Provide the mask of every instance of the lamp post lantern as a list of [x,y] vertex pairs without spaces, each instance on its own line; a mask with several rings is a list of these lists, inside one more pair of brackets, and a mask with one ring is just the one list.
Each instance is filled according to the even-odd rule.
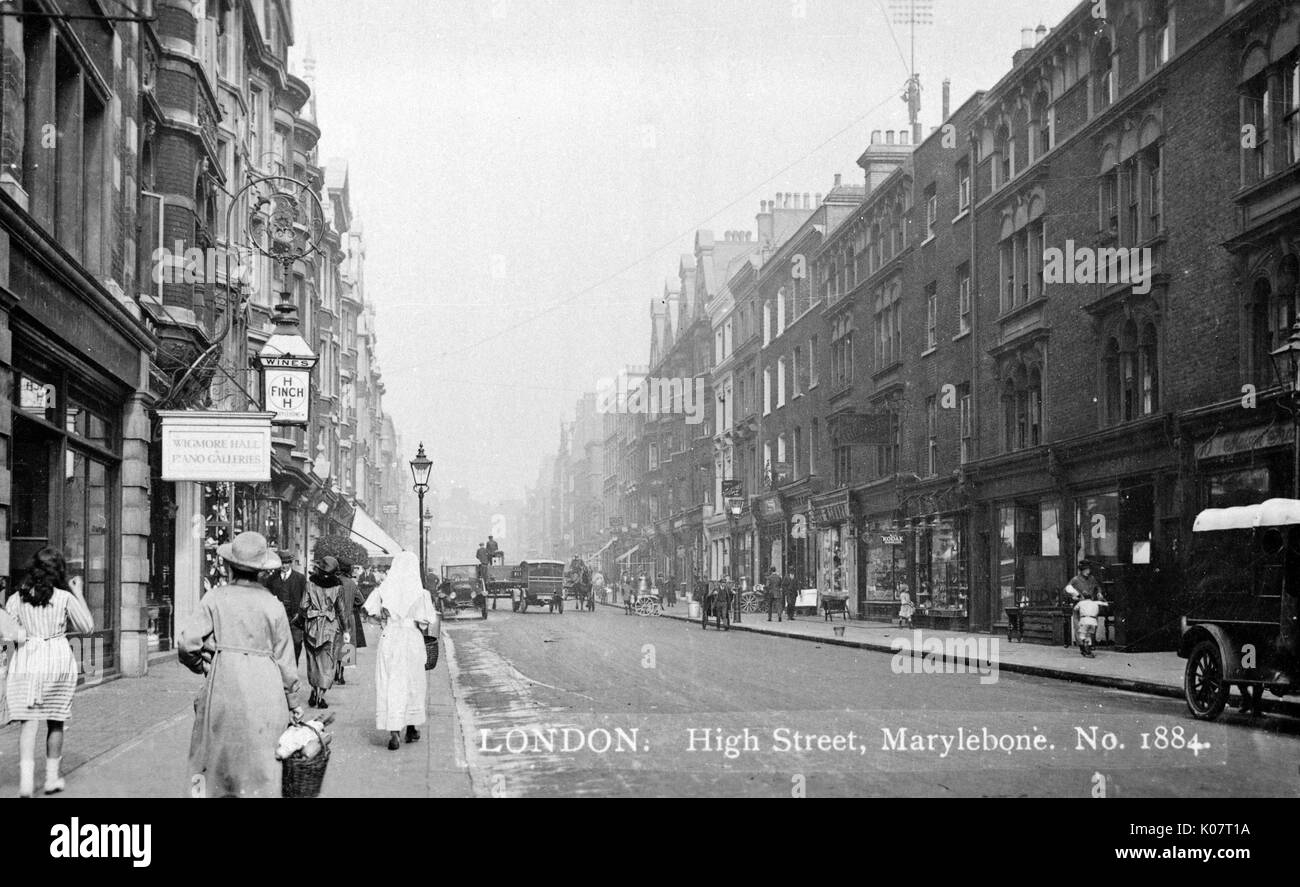
[[311,374],[319,358],[300,333],[298,309],[293,290],[294,264],[319,251],[326,227],[325,215],[318,197],[310,186],[298,180],[284,176],[267,176],[253,180],[233,197],[228,215],[238,207],[248,207],[246,230],[249,248],[281,266],[283,285],[276,308],[274,333],[253,360],[260,373],[264,409],[275,414],[272,424],[305,427],[310,424]]
[[1295,437],[1293,444],[1292,488],[1292,498],[1300,499],[1300,319],[1297,319],[1290,336],[1284,344],[1269,354],[1280,385],[1287,397],[1292,418]]
[[430,489],[428,483],[433,463],[428,458],[421,441],[416,457],[410,462],[414,483],[413,490],[417,493],[418,499],[419,531],[419,551],[421,582],[426,582],[425,525],[424,494]]

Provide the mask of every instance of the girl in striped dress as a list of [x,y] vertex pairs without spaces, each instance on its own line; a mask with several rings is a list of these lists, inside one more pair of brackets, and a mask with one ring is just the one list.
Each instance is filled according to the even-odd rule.
[[47,721],[45,794],[62,791],[65,784],[60,775],[64,727],[69,716],[78,674],[77,663],[66,637],[69,621],[77,632],[88,633],[94,628],[91,614],[82,594],[80,577],[67,580],[65,559],[58,550],[49,547],[36,553],[18,593],[10,597],[4,609],[27,634],[11,663],[6,683],[8,719],[21,721],[20,744],[20,797],[31,797],[34,791],[35,749],[39,721]]

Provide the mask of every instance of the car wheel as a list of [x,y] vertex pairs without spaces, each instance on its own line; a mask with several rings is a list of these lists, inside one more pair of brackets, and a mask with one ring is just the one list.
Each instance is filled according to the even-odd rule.
[[1205,639],[1196,644],[1187,660],[1184,683],[1185,698],[1190,714],[1200,720],[1213,721],[1219,717],[1227,702],[1230,686],[1225,673],[1220,648],[1214,639]]

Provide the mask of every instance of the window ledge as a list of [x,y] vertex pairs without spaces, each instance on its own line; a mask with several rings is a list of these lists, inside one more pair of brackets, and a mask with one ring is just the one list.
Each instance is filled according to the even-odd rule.
[[936,345],[928,348],[928,349],[921,352],[920,356],[924,358],[928,357],[936,353],[937,349],[937,345]]
[[966,331],[960,332],[956,335],[952,337],[951,341],[956,342],[962,339],[967,337],[971,334],[971,330],[968,328]]
[[968,205],[950,220],[950,224],[954,224],[970,215],[970,206]]
[[1003,323],[1018,316],[1029,312],[1047,302],[1047,297],[1043,295],[1039,295],[1026,302],[1021,303],[1003,312],[997,319],[998,323]]
[[919,245],[923,247],[928,245],[936,239],[936,235],[934,233],[930,233]]

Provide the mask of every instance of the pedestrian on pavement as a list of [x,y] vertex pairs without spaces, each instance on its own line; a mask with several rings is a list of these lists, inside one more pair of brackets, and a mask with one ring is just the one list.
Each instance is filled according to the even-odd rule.
[[1077,617],[1078,625],[1078,639],[1081,655],[1087,658],[1095,658],[1092,648],[1100,614],[1100,604],[1090,597],[1082,598],[1075,604],[1074,611]]
[[772,567],[767,575],[764,590],[767,598],[768,608],[768,622],[772,621],[772,613],[776,613],[778,622],[782,621],[785,604],[785,594],[778,574],[775,567]]
[[349,652],[354,656],[356,647],[352,643],[357,631],[355,606],[359,588],[353,574],[356,568],[343,562],[340,566],[339,578],[342,589],[340,594],[346,614],[343,624],[347,628],[336,635],[335,646],[335,683],[341,686],[346,685],[344,669],[344,660]]
[[675,608],[677,601],[677,580],[675,576],[669,576],[666,581],[667,604],[671,608]]
[[300,662],[303,639],[303,616],[302,603],[306,590],[306,579],[303,574],[293,569],[295,560],[294,556],[288,551],[280,551],[279,556],[279,568],[268,576],[264,584],[283,605],[289,622],[296,662]]
[[787,616],[790,621],[794,621],[795,617],[795,612],[800,590],[795,571],[790,569],[786,578],[781,583],[787,609]]
[[350,598],[345,600],[343,587],[338,574],[341,566],[334,556],[325,556],[315,567],[303,599],[304,621],[304,642],[307,652],[308,678],[312,691],[308,705],[319,708],[329,708],[324,695],[334,684],[336,641],[341,632],[345,643],[350,639]]
[[368,618],[382,625],[375,670],[376,690],[376,729],[389,731],[388,749],[397,750],[401,743],[401,732],[405,727],[405,742],[410,743],[420,739],[417,727],[427,722],[426,703],[427,679],[425,669],[426,655],[424,633],[436,637],[440,627],[440,618],[434,609],[431,598],[420,581],[418,558],[414,553],[403,551],[395,555],[387,579],[373,591],[363,605]]
[[898,620],[900,627],[912,628],[912,620],[915,610],[910,593],[905,585],[900,589],[900,601],[898,615]]
[[285,607],[256,580],[259,569],[278,568],[282,562],[259,533],[245,532],[217,550],[230,569],[231,581],[203,596],[191,621],[181,629],[177,646],[180,662],[206,679],[196,703],[189,755],[191,797],[280,797],[282,766],[275,756],[277,742],[288,721],[299,722],[303,713],[296,696],[300,684],[293,654],[292,636]]
[[[1081,560],[1078,565],[1078,572],[1070,581],[1064,589],[1064,593],[1069,605],[1073,606],[1083,599],[1103,601],[1100,584],[1093,575],[1094,568],[1092,563],[1086,560]],[[1071,625],[1071,640],[1078,638],[1080,625],[1077,610],[1072,610]],[[1071,645],[1068,640],[1065,646]]]
[[66,785],[60,773],[65,723],[69,718],[79,667],[66,636],[69,622],[76,632],[87,633],[94,629],[93,618],[82,593],[82,577],[67,577],[65,557],[57,548],[43,548],[33,556],[17,594],[10,597],[4,610],[16,625],[10,624],[5,632],[22,641],[9,668],[5,689],[7,713],[4,721],[22,721],[19,737],[20,798],[34,795],[36,738],[40,720],[47,722],[45,794],[61,792]]

